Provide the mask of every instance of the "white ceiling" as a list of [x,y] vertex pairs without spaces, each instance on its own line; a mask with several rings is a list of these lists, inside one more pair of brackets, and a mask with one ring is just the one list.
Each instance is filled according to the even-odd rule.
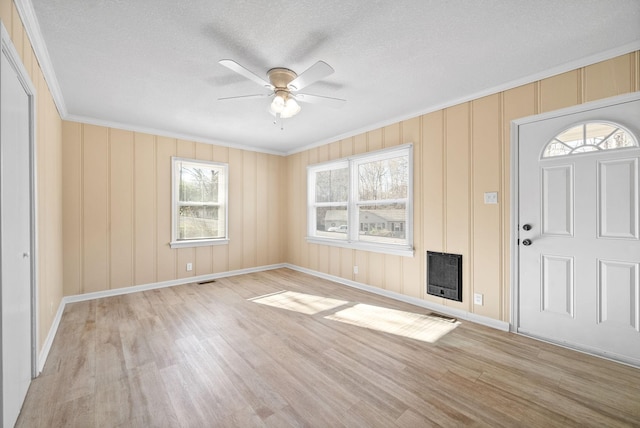
[[[32,23],[27,27],[63,118],[276,153],[288,153],[348,136],[526,82],[640,48],[640,0],[414,0],[410,1],[334,0],[186,0],[16,0],[22,15],[32,15]],[[300,73],[321,59],[333,66],[335,74],[306,88],[303,92],[347,99],[347,103],[339,110],[316,104],[303,104],[300,114],[284,121],[284,130],[272,124],[273,118],[266,110],[269,98],[218,102],[220,97],[261,93],[263,89],[217,63],[222,59],[233,59],[261,76],[274,67],[286,67]]]

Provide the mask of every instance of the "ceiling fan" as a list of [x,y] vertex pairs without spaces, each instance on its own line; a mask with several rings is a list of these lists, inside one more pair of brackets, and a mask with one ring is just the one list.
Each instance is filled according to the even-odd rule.
[[269,93],[236,96],[232,97],[219,98],[219,100],[242,99],[247,99],[268,97],[272,98],[268,110],[277,119],[284,119],[292,117],[300,112],[301,108],[297,102],[312,103],[323,103],[333,107],[341,107],[347,100],[331,97],[301,93],[298,91],[332,74],[335,70],[322,60],[317,62],[299,75],[289,69],[281,67],[273,68],[268,71],[266,80],[233,60],[223,59],[218,62],[233,71],[269,90]]

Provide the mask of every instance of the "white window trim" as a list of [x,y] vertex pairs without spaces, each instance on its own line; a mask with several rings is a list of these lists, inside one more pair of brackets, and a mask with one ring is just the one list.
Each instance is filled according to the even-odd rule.
[[[307,234],[306,239],[308,243],[333,246],[409,257],[414,257],[413,238],[413,143],[407,144],[351,156],[337,160],[320,163],[307,166],[307,177],[310,178],[310,172],[317,172],[348,167],[350,171],[349,201],[345,202],[316,203],[314,199],[315,192],[311,189],[315,183],[311,180],[307,179]],[[367,242],[353,239],[353,234],[357,234],[359,230],[359,222],[357,210],[348,210],[350,230],[347,235],[347,239],[334,239],[315,236],[316,221],[309,221],[315,218],[315,208],[322,205],[331,206],[354,206],[367,203],[358,201],[354,193],[357,189],[357,178],[355,174],[351,174],[351,170],[354,166],[364,162],[369,162],[391,158],[394,152],[398,152],[398,155],[405,155],[408,150],[408,184],[406,204],[407,217],[406,234],[408,243],[404,245]],[[391,203],[396,200],[385,200],[377,202]]]
[[[229,178],[228,163],[223,163],[186,158],[176,157],[171,157],[171,178],[172,186],[171,209],[171,223],[172,223],[170,248],[185,248],[220,245],[224,245],[229,243],[228,206],[228,188]],[[178,197],[179,193],[179,184],[175,174],[177,162],[186,162],[190,163],[214,166],[223,169],[225,177],[224,188],[225,199],[224,203],[203,204],[206,205],[224,205],[225,217],[225,238],[215,238],[184,240],[177,240],[177,228],[178,224],[177,207],[179,203]]]

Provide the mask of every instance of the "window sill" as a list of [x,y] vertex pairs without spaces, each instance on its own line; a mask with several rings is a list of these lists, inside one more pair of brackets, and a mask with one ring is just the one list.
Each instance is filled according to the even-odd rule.
[[414,249],[408,246],[392,245],[379,245],[363,242],[356,242],[344,240],[326,239],[315,237],[306,237],[307,242],[320,245],[325,245],[360,250],[407,257],[414,257]]
[[199,240],[193,240],[175,241],[168,243],[172,249],[177,248],[182,248],[201,247],[206,246],[225,245],[229,243],[229,239],[203,239]]

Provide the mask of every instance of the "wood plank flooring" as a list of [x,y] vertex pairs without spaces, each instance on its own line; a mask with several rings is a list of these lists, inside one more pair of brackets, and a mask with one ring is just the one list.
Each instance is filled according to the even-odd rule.
[[[433,343],[402,336],[404,325],[395,325],[398,335],[337,321],[336,313],[362,304],[429,316],[429,311],[286,269],[281,269],[229,278],[71,304],[67,306],[43,372],[31,385],[17,427],[419,427],[442,426],[517,427],[584,426],[605,427],[640,426],[640,370],[464,321]],[[267,296],[289,291],[286,302]]]

